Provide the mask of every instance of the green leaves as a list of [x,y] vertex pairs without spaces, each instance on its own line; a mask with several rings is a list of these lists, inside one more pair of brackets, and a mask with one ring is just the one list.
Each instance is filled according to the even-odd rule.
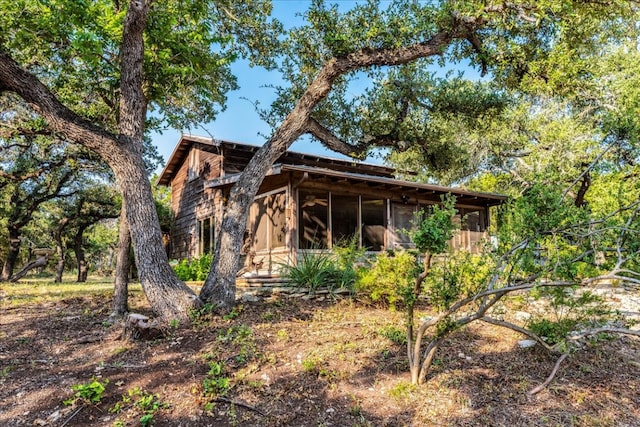
[[427,212],[423,211],[417,216],[417,222],[415,225],[415,229],[410,232],[412,241],[416,246],[417,250],[423,253],[429,253],[433,255],[443,253],[446,249],[448,241],[452,238],[456,227],[453,220],[456,212],[454,207],[455,203],[455,196],[448,195],[442,197],[442,204],[431,206]]
[[72,389],[75,393],[72,398],[65,400],[63,403],[67,405],[78,403],[85,405],[99,404],[103,397],[106,387],[109,382],[109,379],[101,380],[94,377],[88,383],[72,385]]

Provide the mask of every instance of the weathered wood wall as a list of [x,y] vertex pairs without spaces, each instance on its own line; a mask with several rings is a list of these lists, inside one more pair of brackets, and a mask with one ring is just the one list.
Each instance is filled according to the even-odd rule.
[[198,220],[208,217],[214,214],[215,205],[214,200],[216,192],[211,189],[204,190],[204,181],[220,176],[221,155],[204,150],[208,147],[194,144],[190,150],[200,150],[197,177],[189,179],[189,160],[185,161],[175,175],[171,183],[172,195],[172,209],[174,220],[171,235],[171,258],[177,259],[190,258],[198,255],[198,235],[197,224]]

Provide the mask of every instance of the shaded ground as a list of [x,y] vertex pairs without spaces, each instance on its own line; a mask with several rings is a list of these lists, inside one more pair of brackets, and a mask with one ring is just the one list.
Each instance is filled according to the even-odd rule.
[[[150,342],[127,342],[117,339],[122,328],[106,323],[110,307],[108,285],[66,285],[63,291],[54,284],[1,285],[2,314],[0,320],[0,426],[54,425],[59,426],[139,426],[146,410],[154,426],[603,426],[640,426],[640,341],[628,337],[594,343],[565,361],[551,386],[530,400],[525,392],[543,382],[556,361],[537,349],[520,349],[517,345],[518,336],[483,324],[458,332],[442,347],[427,384],[416,389],[409,385],[403,345],[393,342],[401,340],[402,315],[349,300],[336,302],[275,299],[242,305],[227,319],[200,317],[190,329],[172,330],[169,337]],[[93,377],[107,385],[99,404],[66,406],[61,401],[74,397],[73,385],[90,383]],[[140,290],[133,289],[131,300],[134,311],[144,312]]]

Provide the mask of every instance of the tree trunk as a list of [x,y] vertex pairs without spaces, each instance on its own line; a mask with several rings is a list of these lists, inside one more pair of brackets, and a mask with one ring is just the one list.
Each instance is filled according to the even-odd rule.
[[249,208],[268,170],[273,164],[303,132],[306,121],[302,112],[294,109],[271,139],[258,150],[245,168],[238,181],[232,188],[224,214],[211,269],[200,293],[200,300],[212,302],[222,312],[230,311],[235,302],[235,283]]
[[284,153],[295,140],[307,131],[322,140],[317,124],[311,116],[314,109],[329,93],[335,81],[348,72],[373,66],[389,66],[405,64],[420,58],[441,54],[454,38],[466,37],[473,28],[472,23],[468,22],[464,25],[454,24],[452,29],[444,29],[425,42],[395,49],[363,49],[342,57],[328,59],[322,68],[268,142],[260,148],[246,166],[238,181],[232,188],[225,211],[211,269],[200,293],[201,300],[211,302],[224,311],[229,310],[235,302],[235,281],[249,206],[252,202],[268,170],[276,159]]
[[65,262],[65,255],[64,246],[62,238],[63,233],[70,220],[70,217],[63,217],[59,222],[57,227],[55,231],[54,239],[56,243],[56,251],[58,259],[56,266],[56,275],[54,281],[56,283],[61,283],[64,270]]
[[19,237],[19,230],[9,226],[9,249],[3,267],[2,274],[0,277],[0,281],[8,281],[13,274],[18,257],[21,244]]
[[123,202],[121,212],[119,230],[119,236],[116,265],[114,288],[113,311],[111,315],[113,317],[120,318],[124,316],[129,312],[128,301],[128,286],[130,266],[130,253],[131,241],[129,228],[126,215],[126,210]]
[[200,301],[193,291],[178,279],[169,264],[162,240],[162,235],[149,181],[146,173],[141,152],[130,152],[112,165],[123,196],[123,202],[126,207],[126,216],[130,229],[130,234],[134,249],[134,256],[138,271],[140,283],[153,311],[164,323],[175,319],[182,323],[187,323],[189,319],[189,310],[200,305]]
[[56,266],[56,275],[54,281],[56,283],[61,283],[64,270],[65,260],[65,253],[61,237],[57,235],[55,241],[56,239],[56,252],[58,260]]
[[83,235],[86,227],[80,226],[77,231],[74,240],[74,252],[76,257],[77,267],[78,272],[77,275],[77,282],[82,283],[86,282],[88,273],[88,267],[86,263],[84,250],[83,243]]

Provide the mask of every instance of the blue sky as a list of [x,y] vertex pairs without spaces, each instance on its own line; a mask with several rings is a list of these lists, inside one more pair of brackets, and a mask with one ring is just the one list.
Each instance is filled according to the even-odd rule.
[[[208,136],[220,139],[258,145],[265,143],[265,136],[271,133],[269,126],[259,117],[251,101],[259,101],[261,108],[267,108],[275,98],[274,89],[266,86],[282,83],[280,75],[277,71],[270,72],[258,67],[249,68],[248,61],[240,60],[232,65],[232,70],[238,80],[239,90],[227,93],[227,107],[225,111],[219,113],[215,121],[190,130],[193,135]],[[302,17],[297,15],[306,11],[310,1],[286,0],[273,0],[274,9],[273,14],[278,19],[287,27],[299,25],[303,22]],[[170,129],[158,134],[152,134],[153,141],[166,162],[171,154],[182,132],[177,130]],[[293,144],[291,150],[307,153],[321,154],[333,157],[342,157],[338,154],[330,152],[319,145],[311,142],[307,137]],[[357,2],[343,0],[338,2],[347,8]]]
[[[265,141],[265,136],[272,132],[269,127],[258,115],[251,101],[259,101],[261,108],[267,108],[275,98],[274,89],[266,86],[281,84],[280,72],[274,71],[270,72],[258,67],[250,68],[247,61],[240,60],[232,65],[232,70],[238,79],[239,90],[227,93],[227,107],[225,111],[219,113],[215,121],[187,131],[195,135],[206,136],[211,136],[217,139],[246,143],[256,145],[262,145]],[[303,24],[303,19],[300,15],[306,11],[311,1],[287,0],[273,0],[274,11],[273,15],[283,23],[286,28]],[[170,129],[151,136],[165,162],[168,160],[182,132],[177,130]],[[312,142],[307,136],[294,143],[290,149],[298,152],[316,154],[337,158],[347,158],[337,153],[327,150],[318,143]],[[338,3],[343,9],[349,9],[359,1],[353,0],[329,1],[329,3]],[[460,67],[450,66],[438,71],[443,73],[452,68]],[[380,162],[380,159],[369,159],[370,162]],[[158,169],[159,173],[164,165]],[[473,71],[469,74],[477,74]]]

